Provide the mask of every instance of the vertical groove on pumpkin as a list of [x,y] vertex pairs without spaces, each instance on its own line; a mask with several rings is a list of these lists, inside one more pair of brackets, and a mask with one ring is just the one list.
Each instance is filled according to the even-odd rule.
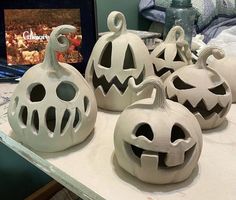
[[11,114],[14,115],[18,105],[19,101],[19,97],[17,97],[19,96],[15,97],[14,102],[12,107]]
[[87,115],[89,108],[89,100],[87,96],[84,96],[84,111]]

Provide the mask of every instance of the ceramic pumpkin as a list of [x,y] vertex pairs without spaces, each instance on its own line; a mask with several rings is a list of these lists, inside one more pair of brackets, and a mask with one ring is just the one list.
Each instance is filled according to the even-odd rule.
[[212,55],[218,59],[223,58],[224,54],[220,49],[213,47],[206,47],[200,54],[198,60],[196,64],[184,67],[178,70],[169,77],[165,82],[167,97],[172,100],[178,102],[182,104],[186,107],[195,115],[198,120],[200,124],[202,129],[209,129],[214,128],[218,126],[224,121],[225,117],[229,110],[231,105],[232,99],[231,91],[227,83],[222,76],[221,76],[214,70],[208,67],[206,63],[207,58]]
[[156,48],[152,51],[151,56],[153,60],[153,67],[155,74],[159,77],[164,81],[169,75],[178,69],[184,66],[191,64],[192,62],[191,50],[190,49],[187,41],[184,40],[184,30],[179,26],[174,26],[169,32],[164,42],[159,44]]
[[130,79],[130,84],[135,90],[139,91],[150,85],[154,86],[156,89],[154,100],[150,98],[138,101],[127,107],[121,114],[116,125],[114,135],[115,155],[120,166],[131,174],[143,181],[151,183],[160,184],[174,183],[182,181],[189,177],[193,170],[196,166],[202,149],[202,133],[198,122],[192,113],[187,110],[184,106],[175,102],[166,99],[163,84],[158,77],[150,76],[139,85],[135,84],[134,79]]
[[22,142],[38,151],[51,152],[63,150],[69,147],[79,143],[86,139],[94,128],[97,112],[96,100],[92,91],[80,73],[71,65],[64,63],[59,63],[56,59],[55,51],[64,52],[69,46],[69,42],[63,34],[77,31],[75,27],[68,25],[63,25],[54,29],[51,34],[46,50],[45,58],[43,62],[32,67],[24,74],[11,99],[8,111],[8,118],[11,126],[15,133]]
[[236,65],[236,61],[235,57],[228,56],[224,57],[224,58],[219,60],[215,59],[209,65],[209,67],[211,67],[215,70],[221,75],[223,76],[228,83],[230,87],[232,94],[232,100],[235,104],[236,100]]
[[137,84],[141,83],[146,76],[152,74],[152,65],[149,53],[147,48],[141,39],[136,35],[127,31],[125,17],[121,12],[112,11],[108,17],[108,27],[111,32],[102,36],[95,45],[89,60],[86,70],[85,78],[93,89],[98,103],[98,107],[109,110],[118,111],[123,110],[126,106],[139,99],[147,97],[151,95],[151,88],[146,88],[138,94],[131,90],[128,84],[130,77],[134,78]]

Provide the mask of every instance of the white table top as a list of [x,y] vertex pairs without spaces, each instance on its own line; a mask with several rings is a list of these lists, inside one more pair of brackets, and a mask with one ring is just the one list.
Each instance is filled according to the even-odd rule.
[[0,125],[0,140],[5,144],[51,176],[84,199],[98,199],[121,200],[125,199],[146,200],[219,200],[236,200],[236,105],[232,105],[226,121],[218,128],[204,133],[203,138],[204,142],[203,149],[198,166],[194,171],[189,179],[181,183],[169,185],[155,185],[143,183],[120,168],[117,163],[114,157],[113,134],[115,124],[119,114],[115,114],[110,112],[99,111],[98,114],[94,133],[83,143],[64,151],[56,153],[43,153],[32,151],[18,143],[7,122]]

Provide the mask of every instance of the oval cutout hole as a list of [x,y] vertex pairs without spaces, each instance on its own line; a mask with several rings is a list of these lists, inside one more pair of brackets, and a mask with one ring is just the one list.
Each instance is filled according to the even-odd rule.
[[43,100],[46,94],[46,91],[43,85],[41,84],[37,84],[33,86],[29,93],[30,93],[30,100],[33,102],[38,102]]
[[69,110],[66,109],[63,115],[62,122],[61,120],[61,125],[60,132],[63,133],[64,129],[66,126],[70,117],[70,114]]
[[68,82],[61,82],[57,87],[56,91],[58,98],[59,98],[64,101],[71,101],[75,96],[77,91],[72,83]]
[[184,139],[182,140],[186,139],[186,135],[184,130],[179,126],[175,124],[172,128],[171,133],[171,141],[173,144],[176,140],[180,139]]
[[32,117],[31,124],[33,128],[36,132],[37,133],[38,133],[39,127],[39,118],[38,111],[36,110],[34,110],[32,114]]
[[28,115],[28,111],[26,106],[22,106],[19,113],[19,118],[23,125],[26,126],[27,122]]
[[77,127],[78,124],[80,119],[79,109],[76,107],[75,116],[73,124],[73,128]]
[[55,107],[49,107],[46,112],[46,124],[48,129],[52,132],[54,132],[56,123],[56,111]]
[[85,96],[84,99],[84,112],[87,113],[89,106],[89,100],[87,96]]

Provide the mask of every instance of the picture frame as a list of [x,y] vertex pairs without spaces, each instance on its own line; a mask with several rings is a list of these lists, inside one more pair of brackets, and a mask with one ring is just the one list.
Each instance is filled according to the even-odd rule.
[[69,39],[74,46],[71,52],[66,52],[69,54],[62,54],[58,56],[58,60],[62,62],[66,62],[72,65],[76,68],[83,74],[84,74],[87,63],[94,45],[98,36],[96,14],[96,4],[95,0],[69,0],[65,1],[49,0],[23,0],[19,1],[15,0],[4,0],[0,2],[0,65],[17,69],[26,70],[38,63],[42,62],[44,50],[46,46],[47,40],[54,26],[55,27],[64,24],[69,24],[78,27],[77,32],[73,37]]

